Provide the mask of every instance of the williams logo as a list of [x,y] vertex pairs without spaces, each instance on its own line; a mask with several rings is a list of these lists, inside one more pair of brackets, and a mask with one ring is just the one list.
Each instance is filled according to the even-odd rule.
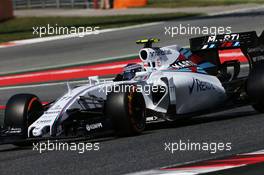
[[103,128],[103,127],[102,123],[96,123],[94,124],[90,124],[92,125],[87,124],[86,126],[86,130],[89,131],[96,129]]
[[215,88],[213,84],[203,81],[202,81],[198,79],[193,78],[193,82],[192,85],[189,86],[189,94],[193,94],[194,92],[194,91],[198,93],[199,92],[207,91],[211,90],[215,90]]

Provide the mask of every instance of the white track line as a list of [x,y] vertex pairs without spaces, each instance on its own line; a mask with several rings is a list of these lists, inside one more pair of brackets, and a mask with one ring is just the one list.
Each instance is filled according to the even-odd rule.
[[[210,166],[198,167],[193,166],[182,168],[177,168],[169,170],[159,170],[162,168],[159,168],[151,170],[142,171],[126,174],[129,175],[196,175],[206,173],[214,172],[218,171],[246,166],[249,164],[228,165],[220,166],[215,166],[215,167],[211,164]],[[237,156],[242,155],[262,155],[264,154],[264,150],[262,150],[258,151],[249,153],[237,154]],[[202,161],[198,161],[195,163],[204,162]],[[172,166],[169,167],[177,167],[172,165]],[[181,166],[180,164],[177,166]],[[228,159],[229,158],[225,159],[228,160]],[[196,162],[191,162],[194,163]]]
[[223,15],[235,13],[241,12],[245,12],[249,11],[256,10],[264,8],[264,5],[260,5],[262,6],[254,7],[247,8],[232,10],[222,12],[212,13],[208,14],[208,16],[214,16]]
[[[59,36],[53,36],[41,38],[36,38],[23,40],[13,41],[8,42],[8,43],[12,43],[11,45],[9,44],[0,44],[0,48],[12,47],[16,46],[23,45],[38,43],[44,42],[51,41],[66,39],[78,37],[75,35],[61,35]],[[124,27],[116,28],[109,29],[99,30],[99,34],[103,33],[119,31],[133,29],[151,26],[163,24],[166,22],[164,21],[160,21],[162,22],[157,22],[142,24]],[[248,11],[261,9],[264,8],[264,5],[261,6],[248,8],[246,8],[233,10],[215,13],[209,13],[208,16],[215,16],[219,15],[230,14],[240,12],[244,12]],[[83,33],[83,37],[84,36],[94,35],[92,33]]]
[[[45,42],[59,40],[67,39],[72,38],[77,38],[79,37],[75,34],[70,34],[72,35],[66,35],[52,36],[40,38],[36,38],[23,40],[11,41],[6,43],[0,44],[0,48],[14,47],[15,46],[32,44]],[[140,28],[157,25],[164,23],[165,22],[152,22],[154,23],[150,23],[135,25],[124,27],[108,29],[98,30],[99,32],[100,33],[96,35],[98,35],[105,33],[119,31],[126,30]],[[77,35],[87,36],[94,35],[93,33],[80,33]],[[32,31],[33,33],[33,30]],[[11,43],[13,44],[10,44]]]

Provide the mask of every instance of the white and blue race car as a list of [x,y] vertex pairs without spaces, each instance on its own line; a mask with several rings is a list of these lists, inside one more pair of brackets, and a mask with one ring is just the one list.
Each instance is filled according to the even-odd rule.
[[[102,81],[97,77],[89,77],[89,83],[72,89],[69,87],[67,93],[55,101],[43,106],[38,97],[31,94],[17,94],[10,98],[6,106],[4,128],[1,134],[2,138],[30,139],[56,138],[74,136],[83,136],[109,129],[113,129],[118,136],[130,136],[139,134],[143,132],[147,123],[160,120],[173,121],[184,117],[188,117],[225,110],[246,105],[252,105],[258,112],[264,112],[264,72],[263,33],[259,38],[255,32],[238,33],[194,38],[190,39],[190,49],[182,48],[177,45],[162,47],[153,47],[152,44],[158,42],[158,39],[137,40],[137,44],[144,44],[144,48],[140,50],[139,54],[142,64],[130,64],[125,67],[123,73],[118,75],[113,80]],[[239,51],[240,55],[236,56]]]

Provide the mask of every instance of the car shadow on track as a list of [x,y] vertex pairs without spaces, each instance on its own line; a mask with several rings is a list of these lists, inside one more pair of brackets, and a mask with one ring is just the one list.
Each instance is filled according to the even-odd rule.
[[28,149],[30,148],[28,147],[29,148],[25,147],[20,147],[12,145],[11,146],[7,145],[9,146],[2,148],[0,148],[0,153],[3,152],[14,151],[18,151]]
[[194,125],[202,124],[207,123],[220,121],[227,120],[231,120],[235,118],[247,117],[252,116],[260,114],[253,110],[247,110],[249,111],[230,112],[220,113],[205,115],[195,117],[191,118],[184,118],[176,120],[172,122],[153,123],[149,124],[148,123],[147,129],[148,131],[162,129],[177,128],[189,126]]

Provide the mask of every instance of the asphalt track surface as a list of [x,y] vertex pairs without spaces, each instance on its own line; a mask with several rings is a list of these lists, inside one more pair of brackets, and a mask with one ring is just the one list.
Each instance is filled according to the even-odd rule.
[[[0,170],[1,174],[112,174],[119,174],[135,172],[171,165],[220,157],[264,149],[264,115],[256,113],[251,107],[244,107],[228,111],[181,121],[169,124],[165,123],[160,125],[154,124],[150,125],[144,134],[136,137],[122,138],[108,137],[100,141],[100,151],[92,151],[82,154],[72,151],[61,151],[45,152],[41,154],[31,148],[21,148],[11,145],[4,145],[0,146]],[[256,30],[260,33],[264,27],[263,20],[264,12],[258,11],[237,15],[227,15],[220,17],[203,18],[169,22],[162,25],[103,34],[94,36],[35,44],[4,49],[0,49],[1,64],[0,69],[3,72],[15,71],[35,67],[42,67],[64,63],[73,63],[91,58],[95,59],[110,56],[116,56],[133,53],[140,48],[134,44],[134,40],[143,37],[155,36],[162,39],[161,45],[179,43],[183,45],[187,45],[189,36],[180,36],[173,38],[164,35],[164,26],[174,26],[180,23],[200,26],[204,25],[209,26],[232,26],[233,31],[241,31]],[[173,154],[164,150],[164,143],[172,142],[172,143],[181,141],[201,142],[232,142],[232,151],[220,151],[214,154],[204,151],[178,151]],[[66,85],[55,85],[53,86],[47,86],[31,88],[5,89],[0,90],[0,104],[4,105],[7,99],[13,94],[23,92],[35,93],[44,101],[48,101],[54,99],[63,94],[66,89]],[[263,171],[263,166],[256,166],[253,171],[258,172]]]

